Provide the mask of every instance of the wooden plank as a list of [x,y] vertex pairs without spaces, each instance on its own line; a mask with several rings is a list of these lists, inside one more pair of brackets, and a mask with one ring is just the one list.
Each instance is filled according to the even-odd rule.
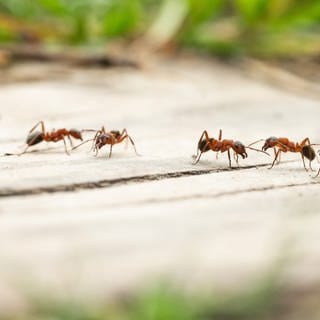
[[76,70],[63,80],[13,84],[0,87],[0,153],[16,152],[22,149],[28,130],[39,120],[45,120],[49,129],[62,127],[97,128],[103,125],[110,129],[126,127],[136,142],[141,157],[137,157],[129,147],[117,146],[111,159],[105,159],[106,150],[96,158],[86,152],[91,146],[86,146],[67,156],[63,150],[63,145],[38,145],[39,152],[33,152],[20,156],[0,157],[0,280],[3,284],[0,294],[2,301],[10,302],[7,293],[13,290],[21,293],[26,285],[49,290],[57,289],[79,295],[105,295],[129,290],[161,275],[166,275],[182,283],[198,286],[232,287],[243,284],[267,271],[286,250],[291,259],[285,270],[283,277],[289,284],[309,286],[319,280],[320,274],[315,267],[320,259],[320,253],[315,240],[319,232],[318,209],[319,179],[313,179],[304,170],[299,154],[286,154],[282,156],[283,163],[272,170],[266,169],[272,158],[252,151],[237,170],[228,170],[227,155],[221,155],[217,161],[213,153],[207,153],[195,167],[191,158],[202,130],[207,128],[213,136],[217,136],[219,128],[223,128],[223,137],[238,139],[247,144],[260,138],[277,135],[300,141],[308,135],[313,142],[320,142],[320,131],[317,121],[320,111],[317,101],[304,96],[297,96],[253,81],[225,66],[196,60],[164,62],[143,71],[131,70]]

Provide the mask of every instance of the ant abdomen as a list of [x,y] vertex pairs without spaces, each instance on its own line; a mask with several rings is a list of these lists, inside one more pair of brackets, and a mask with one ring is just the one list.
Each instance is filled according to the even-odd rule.
[[304,156],[311,161],[315,159],[316,155],[316,154],[314,150],[311,146],[307,145],[306,145],[302,147],[301,151],[303,155]]
[[26,142],[27,145],[30,146],[35,145],[43,141],[43,134],[41,132],[37,131],[35,132],[34,132],[28,135]]
[[206,140],[205,139],[201,141],[200,141],[198,145],[198,149],[202,152],[206,152],[210,150],[210,147]]

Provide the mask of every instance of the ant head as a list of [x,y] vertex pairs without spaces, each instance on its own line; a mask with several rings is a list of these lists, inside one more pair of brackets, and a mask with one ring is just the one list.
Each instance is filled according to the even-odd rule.
[[263,151],[265,151],[270,148],[274,147],[277,142],[278,142],[278,138],[274,137],[270,137],[267,139],[266,140],[262,148]]
[[43,133],[39,131],[36,131],[29,134],[26,140],[26,144],[29,146],[35,145],[43,141]]
[[240,141],[235,141],[233,145],[233,150],[238,154],[244,159],[245,158],[247,158],[247,155],[245,147]]
[[97,149],[101,149],[105,144],[106,146],[107,141],[109,140],[109,136],[107,134],[103,133],[102,133],[98,135],[96,141],[95,145]]
[[305,145],[304,147],[303,145],[301,152],[303,155],[304,156],[311,161],[315,159],[316,155],[316,154],[313,148],[309,145]]
[[75,129],[70,129],[69,132],[72,137],[76,139],[78,139],[82,141],[83,141],[82,135],[80,131]]

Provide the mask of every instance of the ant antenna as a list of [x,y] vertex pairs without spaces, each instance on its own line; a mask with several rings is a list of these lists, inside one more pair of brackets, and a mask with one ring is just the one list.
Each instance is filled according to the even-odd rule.
[[271,155],[265,151],[250,147],[251,143],[250,145],[246,146],[246,148],[259,152],[263,153],[269,156]]
[[82,145],[88,142],[95,140],[95,138],[93,139],[89,139],[72,148],[72,150],[74,150],[81,146]]
[[249,149],[250,146],[262,141],[265,141],[265,139],[260,139],[256,141],[252,143],[251,143],[247,146]]

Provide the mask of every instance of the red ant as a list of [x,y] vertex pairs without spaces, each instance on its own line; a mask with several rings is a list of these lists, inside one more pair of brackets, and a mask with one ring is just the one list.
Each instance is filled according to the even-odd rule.
[[[133,140],[128,134],[126,129],[123,129],[122,132],[121,132],[117,130],[113,130],[109,132],[106,131],[104,127],[97,131],[93,139],[90,139],[85,141],[72,149],[73,150],[86,143],[90,141],[94,141],[92,147],[90,151],[92,150],[96,152],[95,156],[97,156],[99,151],[102,147],[106,145],[110,145],[109,155],[109,159],[111,157],[113,145],[118,144],[124,141],[124,140],[128,141],[129,140],[133,147],[136,154],[136,155],[140,155],[137,152],[134,141]],[[91,130],[94,131],[96,130]]]
[[202,154],[210,150],[217,152],[218,157],[218,151],[222,153],[228,151],[229,166],[231,169],[231,164],[230,149],[234,150],[234,156],[237,163],[238,164],[239,155],[244,159],[248,157],[246,150],[246,148],[269,155],[267,152],[263,151],[250,147],[252,144],[245,146],[240,141],[228,140],[226,139],[222,140],[222,131],[220,128],[219,133],[219,137],[217,141],[215,138],[209,138],[208,131],[204,130],[199,140],[198,144],[197,153],[195,157],[196,161],[192,164],[198,163],[200,159]]
[[[276,138],[278,137],[271,137],[266,139],[262,149],[264,151],[268,150],[269,148],[273,148],[274,150],[275,157],[271,166],[269,169],[273,168],[274,165],[278,158],[278,163],[280,163],[281,152],[289,152],[300,153],[302,158],[303,164],[306,171],[309,171],[306,167],[304,158],[306,157],[309,161],[309,168],[314,171],[311,166],[311,161],[315,160],[316,154],[312,146],[318,144],[311,144],[309,138],[302,139],[301,143],[295,143],[284,137]],[[254,143],[256,143],[264,140],[260,140]]]
[[[20,155],[25,154],[29,147],[33,146],[43,141],[50,142],[57,142],[63,140],[65,149],[65,151],[69,156],[69,154],[66,143],[65,137],[67,137],[69,141],[71,147],[73,147],[73,145],[71,137],[82,141],[82,137],[81,132],[75,129],[72,129],[68,130],[64,128],[56,130],[52,130],[51,132],[46,132],[45,130],[45,126],[43,121],[40,121],[30,130],[26,141],[27,146],[23,152],[17,155]],[[41,127],[41,131],[35,131],[35,129],[40,125]]]

